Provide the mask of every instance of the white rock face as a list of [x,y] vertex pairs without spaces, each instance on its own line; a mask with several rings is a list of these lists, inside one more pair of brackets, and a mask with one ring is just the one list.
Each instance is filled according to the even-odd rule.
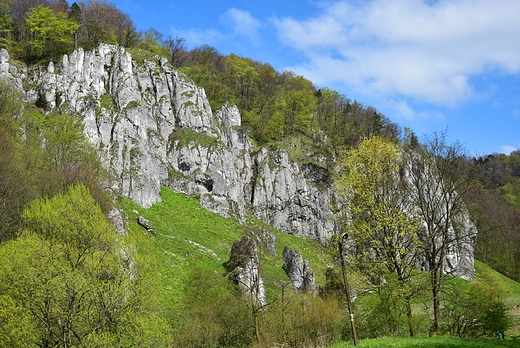
[[[335,232],[334,213],[330,207],[334,199],[334,187],[328,171],[315,165],[299,165],[291,161],[286,151],[280,148],[254,150],[251,142],[240,129],[241,119],[239,111],[235,106],[223,105],[221,110],[213,114],[204,91],[181,73],[172,69],[164,58],[136,60],[124,48],[103,44],[89,52],[79,49],[58,62],[37,70],[19,69],[9,64],[9,56],[6,50],[0,50],[0,77],[12,80],[21,90],[23,80],[26,86],[36,86],[25,91],[25,101],[39,101],[49,112],[56,109],[81,115],[85,126],[84,132],[98,151],[112,178],[110,185],[114,193],[131,199],[146,208],[161,200],[160,191],[162,185],[189,195],[200,194],[202,206],[223,216],[232,216],[243,219],[249,213],[284,232],[324,242]],[[455,269],[462,264],[472,268],[472,244],[464,256],[457,252],[452,259]]]

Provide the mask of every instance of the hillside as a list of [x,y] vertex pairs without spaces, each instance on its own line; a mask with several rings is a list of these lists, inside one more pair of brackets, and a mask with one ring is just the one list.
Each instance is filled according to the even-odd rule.
[[[378,111],[327,88],[318,88],[305,78],[244,57],[222,54],[207,44],[187,52],[179,38],[162,41],[151,31],[139,35],[126,15],[104,1],[81,2],[68,8],[66,1],[14,2],[0,3],[0,7],[0,125],[0,346],[85,347],[327,347],[336,344],[348,346],[355,336],[350,319],[354,317],[358,339],[377,346],[408,336],[416,336],[400,342],[405,345],[421,342],[428,336],[451,336],[425,342],[434,346],[489,343],[497,330],[508,331],[507,345],[520,335],[520,289],[519,280],[520,244],[520,152],[471,159],[460,143],[448,144],[445,131],[418,138],[411,129],[401,129]],[[40,34],[46,22],[64,30],[45,37]],[[351,296],[354,315],[347,310]]]
[[[429,306],[420,309],[419,301],[430,302],[425,274],[419,274],[418,260],[431,251],[446,253],[446,259],[437,264],[435,257],[428,261],[438,276],[430,279],[444,279],[447,273],[469,279],[473,278],[473,253],[475,229],[458,194],[451,201],[442,202],[438,190],[444,187],[438,177],[444,153],[431,157],[412,135],[402,144],[377,135],[369,137],[347,152],[344,163],[330,163],[331,157],[321,156],[322,147],[303,133],[262,145],[248,137],[238,109],[225,103],[220,111],[212,111],[204,91],[183,74],[176,71],[163,58],[134,56],[120,47],[102,44],[90,52],[78,49],[58,63],[51,63],[44,69],[12,64],[6,50],[1,51],[4,90],[24,95],[23,117],[13,119],[9,108],[3,117],[19,125],[7,129],[6,138],[13,143],[9,178],[15,180],[24,169],[32,179],[22,187],[35,193],[44,192],[50,196],[58,195],[79,182],[88,186],[98,202],[120,225],[125,215],[115,211],[101,186],[108,184],[110,195],[123,198],[131,232],[128,237],[121,239],[135,259],[150,302],[148,315],[157,315],[158,337],[142,335],[155,341],[168,337],[168,345],[197,346],[209,340],[211,345],[250,346],[255,342],[328,345],[348,337],[350,330],[345,319],[344,289],[335,248],[323,249],[346,225],[340,219],[344,211],[337,206],[373,199],[367,196],[344,197],[341,187],[360,185],[360,193],[376,193],[379,189],[363,187],[364,182],[337,175],[344,165],[351,170],[367,159],[378,185],[385,190],[396,186],[409,190],[385,197],[387,206],[402,212],[404,204],[412,209],[422,202],[434,208],[430,214],[440,214],[438,207],[453,207],[454,218],[431,226],[432,231],[447,231],[443,238],[456,241],[424,249],[415,242],[422,238],[417,220],[405,215],[386,214],[384,209],[369,212],[385,223],[369,230],[362,226],[368,219],[358,218],[352,226],[352,245],[361,250],[364,243],[361,238],[368,238],[374,251],[388,252],[382,243],[389,238],[410,257],[375,259],[372,253],[360,253],[348,260],[353,293],[357,294],[356,310],[360,312],[359,330],[361,337],[388,335],[426,335],[430,329]],[[316,290],[302,295],[291,288],[281,257],[286,246],[302,254],[302,278],[316,280]],[[257,283],[258,289],[240,290],[244,280],[225,265],[235,244],[245,233],[261,248],[234,257],[246,261],[242,268],[252,267],[257,272],[244,279]],[[495,293],[482,292],[482,300],[493,300],[478,313],[464,313],[457,324],[466,327],[469,320],[502,308],[502,294],[495,303]],[[489,334],[493,325],[489,321],[480,329],[460,332],[440,321],[436,330],[463,335]],[[456,157],[459,170],[442,178],[464,186],[467,162],[463,157]],[[410,162],[389,161],[396,166],[384,167],[389,158],[380,157],[383,146],[391,150],[388,154],[406,153]],[[421,198],[411,183],[428,188],[430,201],[412,201],[411,197]],[[155,236],[136,224],[138,214],[151,221]],[[17,167],[18,159],[44,158],[46,162],[25,162],[32,165]],[[457,313],[471,309],[471,296],[466,295],[469,303],[455,308]],[[439,311],[446,307],[444,294],[434,305]],[[16,191],[8,198],[24,210]],[[38,187],[37,178],[42,175],[53,179]],[[403,170],[409,173],[405,181],[393,182]],[[17,136],[18,129],[29,131],[30,137]],[[365,216],[374,205],[368,204],[360,216]],[[9,238],[19,242],[15,228]],[[14,214],[13,221],[22,224],[22,220]],[[314,272],[310,275],[305,259]],[[377,237],[373,232],[390,234]],[[5,101],[14,100],[6,94]]]
[[[228,260],[232,242],[255,229],[266,228],[260,221],[252,221],[244,226],[232,219],[221,217],[200,207],[197,197],[188,197],[163,188],[162,193],[163,201],[146,210],[127,200],[123,204],[129,218],[129,231],[128,240],[138,246],[139,255],[159,282],[155,294],[164,306],[164,310],[169,313],[178,313],[190,292],[184,287],[192,276],[193,269],[207,276],[213,274],[226,275],[224,264]],[[261,252],[262,273],[267,288],[268,300],[276,306],[281,297],[283,284],[288,284],[290,280],[282,269],[284,261],[281,257],[283,248],[288,245],[301,252],[304,258],[308,260],[316,275],[316,282],[322,289],[326,286],[325,271],[330,267],[338,267],[329,251],[312,240],[298,238],[270,229],[276,236],[276,255],[272,255],[265,250]],[[520,284],[505,277],[480,262],[476,261],[476,279],[483,279],[504,290],[503,296],[510,313],[514,317],[515,325],[508,330],[508,338],[520,338],[520,313],[518,309],[520,302]],[[425,346],[462,346],[489,345],[499,347],[513,347],[515,343],[493,343],[484,339],[469,341],[444,338],[436,340],[423,339],[420,340]],[[363,339],[361,346],[369,347],[394,344],[395,338],[390,341],[381,340]],[[137,223],[138,215],[149,219],[157,235],[153,236]],[[400,347],[417,346],[419,340],[400,340],[395,346]],[[198,289],[215,296],[210,283]],[[364,294],[360,300],[364,304],[371,295]],[[364,314],[360,303],[359,311],[360,321]],[[460,290],[467,288],[468,283],[462,282]],[[334,347],[346,347],[352,344],[339,344]],[[368,334],[361,332],[362,337]],[[192,242],[200,244],[195,246]]]

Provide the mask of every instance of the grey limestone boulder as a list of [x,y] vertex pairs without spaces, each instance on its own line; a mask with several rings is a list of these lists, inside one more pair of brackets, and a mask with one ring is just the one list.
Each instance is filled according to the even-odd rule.
[[254,305],[258,307],[264,306],[266,303],[266,296],[263,281],[259,271],[260,260],[257,254],[257,246],[255,241],[249,237],[245,236],[239,240],[235,241],[232,246],[230,254],[230,259],[226,264],[226,269],[229,273],[228,277],[232,279],[235,284],[243,289],[244,292],[248,294],[248,297],[253,298],[256,303]]
[[308,260],[303,260],[302,255],[288,246],[286,246],[283,251],[283,255],[284,263],[282,267],[290,279],[293,287],[298,291],[302,293],[315,292],[316,288],[313,271],[309,265]]

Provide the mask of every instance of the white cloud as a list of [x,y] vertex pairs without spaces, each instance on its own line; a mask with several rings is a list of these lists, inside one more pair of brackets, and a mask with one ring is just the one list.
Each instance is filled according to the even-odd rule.
[[344,83],[352,86],[359,92],[393,98],[412,98],[417,101],[431,103],[442,106],[453,106],[482,94],[470,83],[470,78],[490,71],[498,71],[506,73],[520,73],[520,25],[520,1],[502,0],[440,0],[436,2],[415,0],[372,0],[355,2],[339,1],[322,8],[321,13],[310,19],[299,21],[292,18],[274,18],[273,23],[277,28],[279,37],[285,44],[301,51],[308,60],[304,65],[287,67],[295,72],[303,74],[319,84]]
[[220,16],[219,21],[227,28],[211,29],[207,29],[203,30],[194,28],[179,30],[175,28],[171,28],[171,35],[185,38],[190,47],[194,47],[206,44],[213,46],[221,46],[223,42],[236,40],[239,37],[244,37],[254,43],[260,39],[259,30],[262,25],[261,21],[255,18],[247,11],[234,8],[229,8],[224,14]]
[[504,154],[508,155],[512,152],[518,149],[515,148],[515,147],[507,145],[503,145],[505,146],[501,146],[501,150]]
[[258,31],[261,26],[261,22],[255,18],[247,11],[234,8],[229,8],[220,18],[221,22],[231,27],[235,35],[240,35],[248,37],[252,41],[254,42],[258,40]]
[[213,29],[203,30],[194,29],[194,28],[182,30],[171,28],[171,35],[185,38],[187,43],[190,47],[194,47],[206,44],[211,45],[215,45],[223,38],[223,34],[218,31]]
[[406,101],[401,101],[397,102],[392,100],[390,103],[389,107],[396,113],[403,116],[407,119],[414,119],[416,116],[416,112],[412,109],[414,108],[410,107]]

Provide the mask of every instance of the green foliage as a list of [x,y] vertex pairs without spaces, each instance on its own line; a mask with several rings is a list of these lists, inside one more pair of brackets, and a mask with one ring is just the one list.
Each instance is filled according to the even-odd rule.
[[475,184],[479,190],[467,200],[468,205],[471,214],[479,231],[475,249],[475,257],[484,262],[503,274],[516,280],[520,280],[520,252],[520,226],[518,222],[520,218],[520,151],[514,151],[509,156],[502,154],[495,154],[481,157],[472,161],[480,175]]
[[179,347],[249,347],[253,340],[253,334],[250,311],[243,301],[240,294],[224,276],[207,268],[195,267],[191,269],[184,287],[185,297],[185,304],[189,309],[189,313],[180,327],[174,331],[174,346]]
[[110,110],[114,107],[115,103],[113,96],[110,94],[106,93],[102,95],[100,99],[100,107],[105,109]]
[[[362,340],[358,347],[369,348],[379,348],[383,347],[394,348],[514,348],[518,346],[519,342],[517,339],[509,340],[483,339],[466,339],[454,337],[442,336],[438,336],[436,337],[406,338],[401,338],[397,339],[388,337],[373,339]],[[341,348],[354,347],[351,343],[342,342],[332,346],[332,348]]]
[[140,38],[139,42],[137,46],[141,49],[156,55],[163,57],[169,57],[169,52],[166,47],[162,43],[162,34],[152,28],[140,34]]
[[348,206],[348,213],[352,222],[345,227],[356,244],[359,267],[367,272],[368,277],[373,279],[377,283],[381,281],[380,274],[388,271],[395,274],[403,284],[410,278],[412,269],[415,268],[415,251],[419,242],[417,235],[418,222],[405,213],[410,203],[403,199],[403,192],[400,187],[400,181],[399,172],[402,166],[401,159],[397,146],[378,137],[372,137],[362,142],[358,149],[351,150],[347,155],[341,177],[336,182],[339,195]]
[[447,286],[443,303],[443,324],[440,329],[448,334],[461,337],[479,337],[486,336],[491,338],[494,337],[496,329],[501,331],[510,329],[512,323],[505,305],[503,298],[505,292],[500,283],[491,277],[480,276],[468,286],[459,286],[454,290]]
[[60,169],[67,165],[73,165],[81,162],[85,162],[93,164],[97,162],[97,155],[87,139],[83,133],[83,124],[81,118],[72,116],[67,114],[60,114],[55,113],[47,115],[45,119],[43,135],[45,140],[45,152],[48,157],[48,162],[55,168]]
[[[385,319],[389,332],[395,334],[399,326],[398,319],[400,313],[406,313],[411,337],[415,334],[412,319],[411,297],[417,290],[417,286],[413,280],[413,274],[416,270],[418,253],[420,243],[417,233],[420,221],[409,216],[413,202],[407,201],[400,175],[403,166],[402,157],[396,145],[375,136],[363,141],[357,149],[353,149],[348,152],[344,164],[344,169],[336,184],[339,199],[348,210],[341,213],[345,216],[344,229],[353,241],[355,247],[354,266],[366,275],[368,281],[378,287],[377,291],[380,296],[380,305],[379,312],[388,314]],[[404,305],[391,301],[394,297],[404,300]]]
[[12,47],[13,43],[13,23],[12,19],[10,15],[10,0],[2,0],[0,3],[0,48],[4,48],[8,50]]
[[80,24],[73,20],[69,19],[65,13],[61,12],[54,13],[53,9],[40,5],[36,8],[32,8],[29,12],[26,18],[26,23],[34,38],[29,41],[34,50],[34,54],[38,57],[50,55],[51,58],[56,58],[61,54],[65,53],[72,47],[73,41],[72,34],[78,30]]
[[136,344],[156,344],[164,341],[164,324],[148,307],[146,290],[138,269],[132,263],[132,256],[116,235],[87,189],[81,185],[71,187],[66,194],[34,201],[23,213],[27,229],[21,237],[0,246],[0,294],[9,300],[2,303],[1,313],[5,313],[10,307],[19,310],[25,326],[14,329],[13,318],[8,317],[2,328],[10,339],[20,342],[29,339],[41,346],[90,346],[101,343],[111,346],[132,346]]
[[174,141],[178,141],[177,147],[191,147],[199,145],[204,147],[211,148],[222,144],[219,143],[220,140],[214,137],[212,137],[204,133],[194,131],[190,129],[186,128],[181,128],[176,131],[175,136],[170,140]]
[[520,209],[520,178],[515,178],[517,179],[512,179],[502,187],[503,195],[506,202],[517,209]]
[[19,120],[22,114],[24,106],[22,100],[22,95],[12,84],[5,80],[0,80],[0,129],[6,132],[14,138],[18,137],[20,130]]
[[69,18],[72,19],[78,23],[81,23],[81,11],[82,13],[80,6],[76,3],[78,2],[73,2],[70,7],[70,9],[68,15]]
[[0,211],[3,217],[0,221],[0,242],[10,239],[17,235],[21,224],[20,217],[25,206],[34,196],[34,190],[29,183],[26,165],[23,161],[23,153],[19,145],[22,140],[22,125],[21,118],[23,111],[23,104],[21,96],[14,86],[5,81],[0,81],[0,166],[1,170],[0,177]]

